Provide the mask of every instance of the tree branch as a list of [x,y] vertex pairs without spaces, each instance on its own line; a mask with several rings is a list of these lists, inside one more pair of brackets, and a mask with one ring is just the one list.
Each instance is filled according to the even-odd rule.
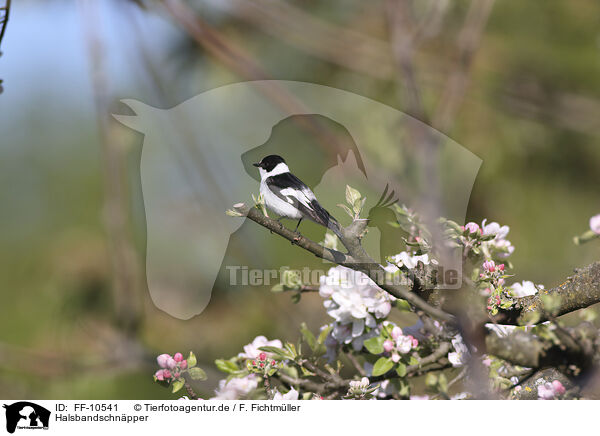
[[381,265],[376,262],[369,256],[361,245],[361,237],[367,225],[368,220],[356,220],[349,226],[342,229],[341,241],[349,253],[343,253],[339,251],[327,248],[303,236],[288,229],[275,220],[265,216],[256,208],[250,207],[243,203],[233,205],[233,210],[242,216],[246,216],[253,221],[288,240],[318,257],[348,268],[365,273],[380,287],[394,297],[406,300],[410,304],[437,319],[451,323],[455,323],[454,316],[436,307],[430,305],[416,294],[410,291],[404,286],[386,282],[385,277],[385,271]]
[[543,310],[542,296],[547,295],[556,295],[560,297],[560,305],[554,316],[560,316],[592,305],[600,302],[600,262],[596,262],[586,267],[577,270],[573,276],[568,277],[566,281],[557,287],[547,290],[543,290],[534,295],[516,299],[516,304],[509,309],[500,313],[494,320],[497,324],[509,324],[516,325],[523,322],[525,315],[536,312],[541,316],[538,322],[543,322],[550,319],[549,314]]

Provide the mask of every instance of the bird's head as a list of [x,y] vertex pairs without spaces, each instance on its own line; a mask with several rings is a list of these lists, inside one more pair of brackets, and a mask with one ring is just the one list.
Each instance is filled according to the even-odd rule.
[[259,162],[253,164],[256,168],[258,166],[261,176],[269,175],[268,176],[284,173],[289,171],[284,159],[278,155],[268,155]]

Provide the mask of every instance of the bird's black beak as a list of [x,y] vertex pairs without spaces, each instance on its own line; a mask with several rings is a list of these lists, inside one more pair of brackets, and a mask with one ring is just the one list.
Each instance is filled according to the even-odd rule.
[[260,167],[260,163],[253,163],[253,166],[258,167]]

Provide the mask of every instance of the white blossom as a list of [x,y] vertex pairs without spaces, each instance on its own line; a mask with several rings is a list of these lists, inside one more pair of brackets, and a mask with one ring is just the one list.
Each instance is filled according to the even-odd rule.
[[[420,255],[413,255],[407,252],[402,252],[398,254],[391,257],[391,259],[395,265],[387,265],[392,267],[396,265],[400,267],[404,266],[409,269],[414,269],[417,265],[419,261],[426,265],[433,264],[437,264],[437,261],[434,259],[430,259],[427,253]],[[390,268],[387,270],[390,272],[395,272],[398,268],[394,269]]]
[[258,387],[258,381],[256,375],[252,374],[241,378],[233,378],[228,381],[224,379],[219,381],[219,386],[217,390],[215,390],[215,397],[210,398],[216,400],[234,400],[243,398]]
[[485,326],[487,328],[501,337],[505,337],[513,333],[517,328],[517,326],[511,325],[502,325],[490,323],[486,323]]
[[494,253],[497,257],[506,258],[514,252],[514,246],[506,238],[510,230],[509,226],[500,226],[497,222],[493,222],[486,224],[487,219],[484,219],[482,223],[482,235],[497,235],[492,239],[482,243],[482,247],[485,252],[487,258],[490,258]]
[[465,365],[469,356],[469,352],[467,347],[460,335],[455,335],[451,341],[455,351],[448,354],[448,359],[453,367],[457,367]]
[[239,357],[247,359],[257,359],[261,351],[258,349],[261,347],[268,346],[272,346],[280,348],[282,347],[281,341],[277,339],[269,341],[265,336],[257,336],[253,341],[253,342],[243,347],[244,352],[238,354]]
[[[364,341],[373,335],[373,331],[377,326],[377,321],[384,318],[389,314],[393,297],[383,291],[365,274],[340,266],[329,269],[327,276],[321,276],[319,294],[326,299],[323,304],[329,314],[335,321],[331,335],[339,343],[352,344],[355,350],[361,350]],[[369,327],[371,331],[365,334],[365,327]]]
[[544,285],[538,285],[536,286],[533,282],[529,281],[524,281],[521,283],[515,283],[509,287],[511,294],[515,297],[519,298],[534,295],[538,292],[538,288],[544,289]]
[[288,393],[282,394],[276,390],[274,395],[273,400],[298,400],[299,396],[299,392],[297,391],[292,387]]

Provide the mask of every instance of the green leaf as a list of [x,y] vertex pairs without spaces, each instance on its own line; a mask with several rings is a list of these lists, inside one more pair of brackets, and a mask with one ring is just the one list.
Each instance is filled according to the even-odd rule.
[[351,210],[346,205],[342,204],[338,204],[337,206],[338,206],[344,210],[352,219],[354,216]]
[[447,392],[448,386],[447,379],[446,377],[443,373],[439,375],[438,380],[438,387],[439,391],[444,393]]
[[425,379],[425,382],[426,386],[432,388],[436,386],[438,382],[438,378],[435,374],[431,373],[428,373]]
[[394,306],[398,309],[404,311],[412,311],[410,304],[405,300],[401,299],[399,299],[394,301]]
[[331,325],[329,325],[321,331],[317,339],[320,344],[323,344],[329,334],[333,328],[333,326]]
[[396,369],[398,376],[402,377],[406,376],[407,372],[407,369],[405,364],[401,363],[399,363]]
[[382,375],[386,373],[393,368],[394,364],[391,358],[382,357],[378,359],[374,365],[373,370],[372,372],[373,376],[378,376]]
[[175,380],[174,380],[172,384],[172,392],[175,393],[181,389],[184,385],[184,380],[183,378],[179,378]]
[[298,351],[297,353],[296,348],[293,343],[288,342],[284,344],[284,347],[287,351],[290,359],[295,359],[298,355]]
[[300,330],[302,335],[304,339],[311,349],[313,352],[317,348],[318,344],[316,339],[314,335],[307,327],[306,323],[302,322]]
[[195,355],[191,350],[187,359],[187,364],[188,368],[191,368],[197,365],[197,360]]
[[220,371],[228,373],[233,373],[239,370],[238,366],[233,362],[229,361],[230,360],[217,359],[216,361],[215,359],[215,364]]
[[561,302],[561,297],[557,295],[544,294],[540,297],[544,308],[548,313],[552,314],[556,314],[560,308]]
[[598,314],[595,309],[591,309],[587,308],[579,312],[579,316],[585,321],[590,322],[592,322],[597,318]]
[[281,358],[287,359],[290,358],[289,353],[282,349],[277,347],[271,346],[262,346],[264,347],[259,347],[259,350],[264,351],[270,353],[272,353]]
[[419,365],[420,362],[419,361],[416,357],[412,356],[410,356],[409,360],[409,364],[412,365]]
[[303,366],[301,368],[302,375],[307,376],[313,376],[316,375],[312,372],[308,370]]
[[284,290],[284,286],[281,284],[276,284],[271,288],[271,292],[276,293],[283,292]]
[[372,338],[371,338],[365,341],[364,340],[364,345],[371,354],[380,354],[384,352],[383,346],[384,338],[380,336]]
[[359,198],[353,203],[352,208],[355,215],[357,217],[359,216],[366,201],[366,197],[362,198]]
[[188,370],[188,372],[190,376],[193,380],[206,380],[207,378],[205,371],[198,367],[193,367]]
[[533,325],[538,323],[541,317],[540,313],[536,311],[532,312],[527,313],[519,319],[519,324],[522,325]]
[[406,381],[402,380],[399,387],[398,392],[401,397],[408,397],[410,394],[410,385]]
[[361,198],[361,195],[359,191],[353,188],[348,185],[346,185],[346,200],[349,205],[354,205],[356,201],[357,200]]

